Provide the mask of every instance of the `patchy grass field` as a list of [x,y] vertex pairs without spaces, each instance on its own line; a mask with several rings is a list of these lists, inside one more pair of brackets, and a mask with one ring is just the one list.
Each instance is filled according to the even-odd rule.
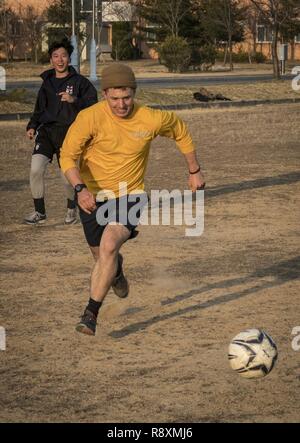
[[[207,182],[205,194],[205,231],[201,237],[184,237],[185,226],[140,226],[140,236],[124,245],[125,269],[131,284],[131,295],[123,301],[109,293],[100,314],[97,336],[92,338],[77,334],[73,329],[89,296],[89,275],[93,262],[79,224],[71,227],[63,226],[65,204],[57,165],[50,165],[47,178],[47,196],[48,221],[44,226],[32,227],[21,224],[23,217],[31,208],[28,177],[32,145],[24,139],[25,123],[1,123],[1,197],[2,275],[0,306],[0,325],[7,330],[7,349],[0,352],[0,372],[1,422],[269,422],[300,422],[299,379],[299,352],[294,351],[291,344],[293,327],[300,326],[299,196],[300,192],[299,150],[300,128],[300,104],[239,109],[184,112],[179,113],[188,123],[197,146]],[[263,327],[277,343],[280,357],[272,373],[262,380],[245,380],[231,370],[227,358],[228,343],[239,331],[253,327]],[[147,175],[147,189],[185,189],[188,183],[184,160],[170,140],[160,138],[153,143]]]
[[[2,61],[1,65],[6,69],[7,75],[10,79],[33,79],[39,77],[40,73],[45,70],[51,68],[50,64],[36,64],[29,62],[14,62],[8,64]],[[159,63],[157,60],[147,59],[140,60],[123,62],[132,67],[137,75],[145,75],[168,74],[167,68]],[[241,64],[236,63],[235,66],[235,70],[233,73],[240,71],[249,71],[272,72],[272,67],[270,63],[266,64],[249,64],[245,63]],[[89,62],[83,62],[81,65],[81,73],[84,75],[89,75],[90,69]],[[105,66],[109,65],[111,62],[106,61],[106,62],[97,63],[97,74],[100,75]],[[224,67],[221,63],[215,66],[216,72],[228,72],[228,65]],[[189,72],[193,75],[193,70]]]
[[[222,94],[234,101],[247,100],[253,100],[295,98],[300,98],[300,93],[292,89],[291,81],[281,81],[256,82],[247,84],[231,84],[213,85],[206,88],[214,94]],[[201,75],[208,76],[209,72],[200,74],[190,71],[191,75],[199,74],[199,84],[188,87],[184,86],[173,88],[160,88],[152,87],[138,88],[137,97],[143,104],[153,105],[154,104],[171,105],[180,103],[184,104],[197,103],[193,97],[193,93],[198,91],[203,85],[201,82]],[[16,89],[7,94],[0,91],[0,113],[32,112],[34,106],[36,95],[31,90],[21,89]],[[8,80],[36,80],[43,71],[52,67],[48,64],[42,65],[37,65],[26,62],[18,62],[20,63],[1,64],[6,70]],[[154,60],[138,60],[125,62],[133,68],[138,78],[149,77],[158,77],[162,76],[170,78],[170,85],[172,82],[172,78],[181,75],[168,73],[166,68]],[[272,73],[272,69],[270,64],[261,65],[253,64],[236,64],[234,72],[230,73],[227,68],[218,65],[213,75],[223,75],[227,73],[232,75]],[[81,73],[87,77],[89,74],[89,64],[85,62],[81,67]],[[100,77],[103,68],[110,63],[106,62],[97,65],[97,73]]]
[[[247,100],[254,100],[294,98],[300,98],[300,91],[297,92],[292,89],[291,81],[287,80],[280,81],[257,82],[246,84],[228,84],[204,86],[208,91],[214,94],[221,94],[234,101]],[[176,104],[181,103],[188,104],[197,102],[193,97],[193,93],[199,91],[199,88],[203,87],[200,78],[198,86],[187,87],[183,86],[179,88],[151,89],[139,89],[137,97],[140,101],[146,104]]]
[[[291,81],[286,80],[280,81],[258,82],[246,84],[229,84],[205,86],[206,89],[214,94],[221,94],[229,98],[233,101],[248,100],[254,100],[296,98],[300,98],[300,91],[297,92],[292,89]],[[193,93],[198,91],[203,86],[199,78],[199,85],[188,87],[183,86],[179,88],[138,88],[137,93],[137,100],[144,104],[149,105],[159,104],[162,105],[170,105],[198,103],[193,97]],[[0,113],[31,112],[34,106],[36,96],[25,90],[15,90],[10,95],[9,100],[5,99],[4,95],[0,96]]]

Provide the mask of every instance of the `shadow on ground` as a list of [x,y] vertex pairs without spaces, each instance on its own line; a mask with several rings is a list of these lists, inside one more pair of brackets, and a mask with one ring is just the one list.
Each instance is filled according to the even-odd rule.
[[[168,305],[185,300],[192,297],[209,291],[215,289],[228,289],[235,285],[248,284],[253,282],[253,286],[242,291],[231,292],[200,304],[197,304],[168,313],[152,317],[146,320],[129,325],[120,330],[112,331],[109,335],[114,338],[121,338],[145,329],[153,324],[195,311],[230,302],[255,293],[259,291],[279,286],[289,281],[300,278],[300,255],[290,260],[281,262],[272,266],[258,270],[246,277],[227,280],[208,285],[180,294],[173,298],[164,300],[160,303],[163,305]],[[270,277],[275,279],[272,281],[265,281],[264,278],[270,279]]]

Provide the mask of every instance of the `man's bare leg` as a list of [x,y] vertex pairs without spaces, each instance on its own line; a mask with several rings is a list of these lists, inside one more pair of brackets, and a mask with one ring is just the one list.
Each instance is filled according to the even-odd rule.
[[128,240],[130,233],[126,227],[119,225],[109,225],[106,227],[102,236],[100,245],[98,249],[98,253],[94,251],[94,258],[98,256],[91,277],[91,298],[97,301],[103,301],[109,290],[113,282],[117,272],[118,266],[118,257],[119,251],[123,243],[124,243]]
[[95,336],[96,322],[99,309],[103,301],[114,281],[118,270],[118,259],[119,251],[122,245],[130,236],[128,229],[121,225],[108,225],[104,230],[99,247],[91,247],[91,250],[96,262],[91,277],[91,295],[89,303],[79,324],[76,326],[76,331]]

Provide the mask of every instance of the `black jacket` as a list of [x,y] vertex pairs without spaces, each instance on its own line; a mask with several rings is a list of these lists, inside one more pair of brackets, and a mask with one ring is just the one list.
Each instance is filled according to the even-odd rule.
[[[69,75],[63,79],[58,90],[55,87],[53,80],[55,77],[55,70],[51,69],[44,72],[41,75],[43,82],[39,91],[33,114],[27,126],[27,130],[32,128],[36,129],[43,123],[57,123],[63,125],[71,125],[80,111],[98,102],[97,93],[95,88],[88,79],[78,74],[74,68],[70,65],[69,70]],[[77,97],[75,103],[62,102],[58,93],[66,91]]]

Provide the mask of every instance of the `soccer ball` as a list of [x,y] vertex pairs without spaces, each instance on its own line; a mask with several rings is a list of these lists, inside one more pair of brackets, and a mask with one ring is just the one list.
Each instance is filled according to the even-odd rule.
[[266,376],[273,368],[277,359],[277,349],[276,345],[270,336],[265,331],[258,329],[249,329],[240,333],[233,338],[229,346],[228,355],[231,368],[245,378],[258,378]]

